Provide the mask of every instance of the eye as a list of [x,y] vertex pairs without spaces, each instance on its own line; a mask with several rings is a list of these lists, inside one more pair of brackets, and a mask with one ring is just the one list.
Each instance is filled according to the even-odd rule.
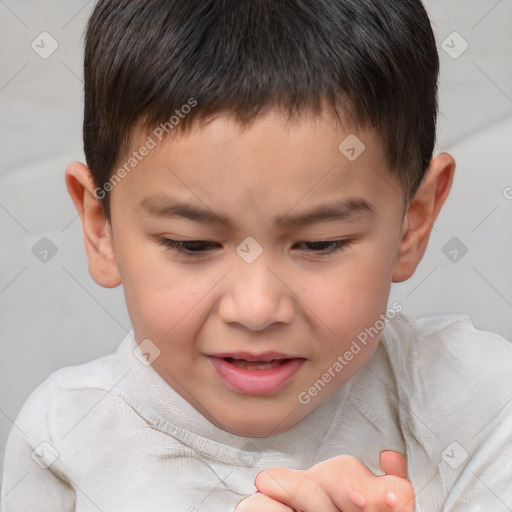
[[178,253],[183,255],[195,257],[200,256],[207,252],[216,245],[208,241],[200,240],[174,240],[166,238],[158,238],[158,242],[166,247],[167,247]]
[[[166,238],[158,238],[157,241],[162,245],[172,250],[181,255],[193,257],[199,257],[209,252],[218,245],[208,241],[202,240],[174,240]],[[352,242],[352,240],[345,239],[343,240],[331,240],[307,242],[301,242],[295,245],[304,244],[309,251],[320,255],[333,253],[347,248]]]
[[343,249],[347,248],[352,242],[352,240],[345,239],[343,240],[329,240],[321,241],[305,242],[301,242],[297,245],[303,244],[311,251],[315,253],[324,254],[330,254]]

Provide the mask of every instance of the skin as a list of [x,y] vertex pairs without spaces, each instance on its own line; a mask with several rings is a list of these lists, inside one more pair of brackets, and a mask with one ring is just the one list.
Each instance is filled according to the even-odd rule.
[[284,468],[271,468],[261,471],[255,479],[256,492],[238,503],[235,508],[236,512],[289,512],[294,511],[314,512],[320,510],[331,512],[341,510],[345,512],[411,512],[414,508],[414,492],[411,484],[405,478],[407,470],[405,459],[398,453],[391,451],[383,451],[380,457],[381,468],[388,474],[377,478],[356,458],[349,456],[338,456],[319,463],[306,470],[295,470]]
[[[90,275],[101,287],[116,287],[122,283],[136,341],[149,339],[162,351],[151,365],[165,381],[212,423],[234,434],[257,437],[275,435],[290,429],[361,369],[373,353],[381,335],[377,336],[305,406],[297,401],[298,394],[308,389],[366,327],[372,326],[386,311],[391,282],[401,282],[412,276],[425,251],[434,222],[450,190],[455,168],[453,157],[443,153],[432,160],[426,177],[411,204],[404,204],[399,183],[387,169],[381,140],[371,131],[348,130],[337,124],[327,111],[321,116],[306,115],[289,121],[278,111],[269,111],[244,130],[230,115],[216,116],[205,124],[196,124],[188,135],[174,135],[158,143],[111,192],[112,224],[105,219],[86,166],[74,161],[66,170],[66,185],[82,221]],[[269,349],[306,359],[297,373],[278,392],[254,396],[232,390],[217,374],[206,354],[235,351],[262,352]],[[359,196],[373,205],[375,214],[287,229],[273,220],[276,215],[294,215],[324,204]],[[202,224],[178,217],[167,218],[151,216],[137,207],[144,197],[163,192],[228,217],[234,226]],[[200,258],[180,254],[156,242],[156,238],[207,240],[216,246]],[[352,132],[367,146],[364,152],[352,163],[338,149],[339,144]],[[264,248],[262,254],[250,265],[237,254],[236,247],[250,235]],[[344,249],[329,253],[330,247],[316,252],[301,242],[349,238],[353,243]],[[134,150],[146,140],[146,133],[134,131]]]

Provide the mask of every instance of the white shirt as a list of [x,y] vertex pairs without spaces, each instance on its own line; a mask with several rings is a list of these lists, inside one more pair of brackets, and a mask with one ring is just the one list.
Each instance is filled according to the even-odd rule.
[[190,405],[152,369],[133,355],[137,346],[131,330],[114,353],[81,365],[62,368],[52,374],[27,398],[10,433],[6,449],[0,512],[161,512],[230,512],[239,500],[255,491],[254,478],[261,469],[274,466],[302,469],[339,454],[355,455],[375,474],[380,475],[379,454],[384,449],[394,449],[407,456],[408,474],[416,493],[416,512],[494,512],[511,510],[512,504],[512,344],[497,334],[475,329],[467,315],[432,316],[416,319],[401,312],[385,326],[375,354],[356,375],[290,430],[269,438],[253,438],[234,435],[215,426]]

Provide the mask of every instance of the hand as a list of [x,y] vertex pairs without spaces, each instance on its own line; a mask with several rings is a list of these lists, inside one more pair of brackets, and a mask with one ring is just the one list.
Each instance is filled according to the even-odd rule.
[[406,461],[399,453],[391,451],[381,452],[380,461],[380,466],[387,475],[379,477],[373,475],[357,458],[348,456],[335,457],[314,466],[306,472],[316,480],[322,486],[338,509],[344,512],[389,512],[393,511],[412,512],[414,508],[414,491],[412,485],[406,478],[407,472]]
[[400,454],[390,451],[384,451],[380,458],[381,468],[388,474],[382,477],[376,477],[356,458],[348,456],[335,457],[322,462],[306,470],[293,470],[282,468],[270,468],[259,473],[255,482],[258,492],[243,500],[235,510],[239,512],[290,512],[294,511],[315,512],[319,510],[326,512],[389,512],[399,510],[405,512],[413,511],[414,505],[414,493],[411,485],[406,479],[406,462]]
[[233,512],[296,512],[294,509],[258,491],[240,501],[235,507]]

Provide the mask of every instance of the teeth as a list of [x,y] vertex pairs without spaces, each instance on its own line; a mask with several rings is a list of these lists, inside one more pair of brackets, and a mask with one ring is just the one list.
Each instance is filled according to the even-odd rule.
[[232,359],[228,359],[228,361],[238,367],[250,370],[264,369],[268,369],[273,368],[279,366],[285,362],[284,360],[273,360],[269,362],[265,362],[251,361],[251,362],[243,360]]

